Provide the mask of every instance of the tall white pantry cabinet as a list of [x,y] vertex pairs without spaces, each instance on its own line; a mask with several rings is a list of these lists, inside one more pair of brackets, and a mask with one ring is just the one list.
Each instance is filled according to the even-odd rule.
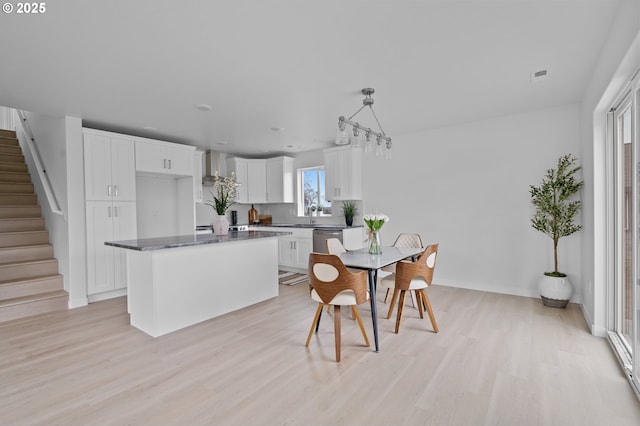
[[126,289],[126,259],[124,251],[103,245],[105,241],[135,239],[137,235],[136,216],[136,190],[135,147],[133,139],[128,139],[122,136],[91,129],[83,129],[84,147],[87,253],[87,293],[91,300],[100,300],[99,294]]

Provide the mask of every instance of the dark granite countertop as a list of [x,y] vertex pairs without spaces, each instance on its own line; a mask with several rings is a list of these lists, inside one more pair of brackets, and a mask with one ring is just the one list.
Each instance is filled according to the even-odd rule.
[[353,228],[362,228],[364,225],[358,225],[348,226],[341,224],[325,224],[311,223],[313,224],[305,223],[294,223],[281,224],[278,223],[274,224],[254,224],[249,226],[260,227],[266,227],[289,228],[296,228],[319,229],[339,229],[341,230]]
[[263,238],[277,237],[292,234],[288,232],[251,231],[229,231],[228,235],[224,236],[213,234],[199,234],[152,238],[109,242],[105,242],[105,245],[121,248],[141,251],[145,251],[201,245],[241,241]]

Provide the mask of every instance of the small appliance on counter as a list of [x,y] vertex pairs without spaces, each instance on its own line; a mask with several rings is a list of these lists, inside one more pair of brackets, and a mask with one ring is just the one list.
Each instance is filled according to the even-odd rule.
[[230,231],[248,231],[249,229],[249,225],[246,224],[242,225],[234,224],[236,225],[230,225],[229,228]]
[[232,210],[231,213],[231,225],[237,225],[238,221],[237,223],[238,216],[237,218],[237,212],[236,210]]
[[213,233],[213,226],[211,225],[203,225],[201,226],[196,226],[196,234],[208,234]]

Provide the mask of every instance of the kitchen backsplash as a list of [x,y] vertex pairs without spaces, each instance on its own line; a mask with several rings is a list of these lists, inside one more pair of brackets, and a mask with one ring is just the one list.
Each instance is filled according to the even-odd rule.
[[[272,223],[309,223],[309,217],[298,217],[296,213],[297,209],[296,204],[292,203],[286,204],[253,204],[260,215],[272,215]],[[342,214],[341,201],[336,201],[331,217],[315,216],[311,218],[313,223],[324,224],[344,224],[345,219]],[[216,215],[213,208],[201,203],[196,203],[196,225],[211,225]],[[248,224],[248,212],[251,207],[251,204],[235,204],[229,209],[238,211],[238,224]],[[354,224],[358,226],[362,224],[363,201],[355,201],[359,214],[355,217]],[[231,222],[230,210],[227,214],[227,219]],[[205,189],[205,199],[210,198],[206,192]]]

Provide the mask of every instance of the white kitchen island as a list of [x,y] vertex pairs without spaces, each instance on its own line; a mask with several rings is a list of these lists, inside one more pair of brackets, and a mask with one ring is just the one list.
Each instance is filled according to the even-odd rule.
[[231,232],[226,236],[218,236],[213,234],[193,235],[109,242],[104,244],[127,250],[128,290],[128,307],[131,325],[153,337],[157,337],[244,307],[278,296],[278,236],[287,235],[287,232],[243,231]]

